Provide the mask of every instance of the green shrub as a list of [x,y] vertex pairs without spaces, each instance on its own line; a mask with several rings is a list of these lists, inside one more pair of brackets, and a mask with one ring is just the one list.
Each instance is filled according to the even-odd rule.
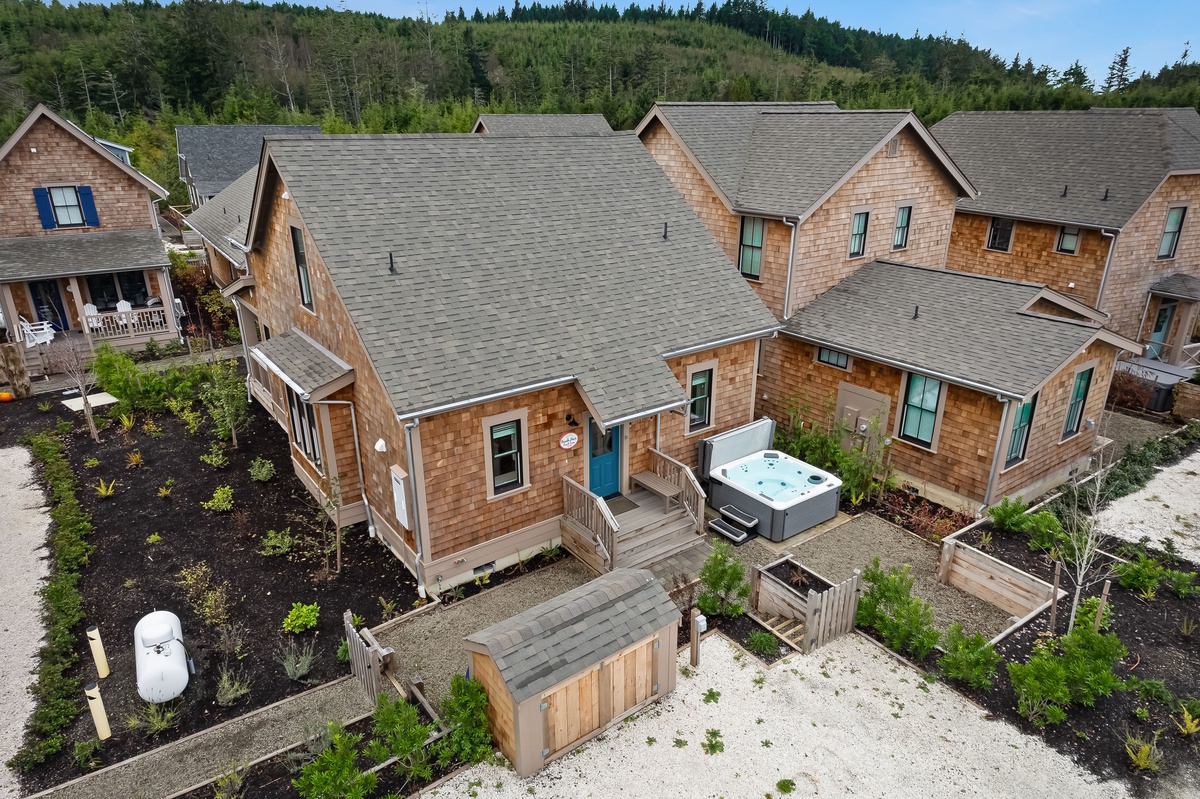
[[747,642],[747,647],[753,652],[762,656],[768,656],[777,655],[779,651],[779,645],[777,637],[769,632],[758,630],[750,633]]
[[[1076,626],[1084,626],[1091,631],[1095,626],[1095,617],[1099,604],[1099,597],[1090,597],[1081,601],[1076,611]],[[1111,628],[1113,613],[1112,602],[1106,602],[1099,629],[1103,631]]]
[[349,662],[350,658],[348,644],[344,637],[340,641],[336,651],[337,660],[341,662]]
[[1185,572],[1177,570],[1164,570],[1162,577],[1167,583],[1172,591],[1181,598],[1186,598],[1200,591],[1195,584],[1197,577],[1196,572]]
[[988,513],[997,529],[1006,532],[1018,533],[1027,531],[1028,518],[1027,514],[1028,506],[1018,496],[1014,498],[1004,497],[1000,503],[988,509]]
[[1098,698],[1124,688],[1122,681],[1114,675],[1112,670],[1117,661],[1129,654],[1115,635],[1092,632],[1091,627],[1076,626],[1068,635],[1037,644],[1028,663],[1009,663],[1007,667],[1018,701],[1018,712],[1037,726],[1061,722],[1066,716],[1066,710],[1073,704],[1091,707]]
[[167,398],[164,403],[167,410],[180,419],[189,435],[197,435],[203,425],[204,415],[201,411],[195,410],[190,399],[174,398]]
[[339,724],[330,722],[330,745],[302,770],[300,775],[291,782],[303,799],[366,799],[374,794],[378,778],[376,774],[361,772],[357,764],[359,753],[358,747],[363,735],[349,733]]
[[435,744],[435,755],[439,764],[444,767],[454,763],[478,764],[492,755],[492,741],[488,726],[487,714],[488,696],[482,685],[477,679],[456,674],[451,677],[450,691],[442,699],[442,720],[449,732]]
[[728,543],[717,541],[699,573],[700,593],[696,604],[704,614],[737,617],[744,612],[742,601],[749,596],[750,587],[744,576],[744,564],[734,556],[732,548]]
[[943,645],[946,652],[938,661],[939,667],[949,678],[963,682],[978,690],[988,690],[992,687],[995,671],[1002,659],[988,640],[981,634],[965,635],[961,624],[953,623],[948,630]]
[[933,625],[933,615],[931,606],[919,598],[912,596],[913,578],[909,573],[909,566],[895,567],[884,571],[877,556],[871,565],[864,569],[863,579],[868,586],[861,596],[856,621],[857,625],[875,630],[891,648],[899,652],[907,652],[920,659],[927,657],[936,647],[941,635]]
[[403,789],[415,781],[428,781],[432,775],[431,754],[424,743],[435,729],[435,725],[422,725],[416,706],[402,699],[389,700],[385,694],[380,694],[373,715],[373,738],[363,753],[378,764],[395,758],[394,771],[401,779]]
[[1025,528],[1029,536],[1029,548],[1035,551],[1061,548],[1068,543],[1068,537],[1064,531],[1062,524],[1055,514],[1047,510],[1043,510],[1026,516]]
[[207,510],[215,512],[228,512],[232,510],[234,504],[233,497],[233,491],[230,486],[224,485],[215,489],[213,496],[210,500],[201,501],[201,506]]
[[266,482],[272,479],[276,473],[274,464],[271,460],[259,457],[256,457],[251,463],[249,469],[249,473],[252,480],[259,482]]
[[1120,587],[1141,592],[1156,590],[1164,576],[1165,570],[1157,561],[1144,554],[1140,554],[1135,559],[1125,563],[1118,563],[1113,566],[1113,571],[1119,578]]
[[1126,681],[1124,686],[1126,690],[1135,691],[1140,699],[1146,701],[1156,701],[1169,707],[1174,707],[1175,699],[1166,686],[1165,682],[1160,679],[1142,679],[1132,674]]
[[101,742],[98,738],[94,737],[84,741],[78,742],[74,745],[73,755],[76,765],[81,769],[87,771],[94,770],[100,766],[99,755],[102,747]]
[[281,531],[269,530],[263,538],[257,550],[259,554],[266,556],[281,556],[289,554],[296,544],[296,540],[290,533],[290,527]]
[[314,628],[318,622],[320,609],[317,603],[306,604],[295,602],[283,622],[283,629],[289,633],[297,634]]
[[226,468],[229,464],[229,459],[224,450],[224,445],[219,442],[213,442],[208,453],[198,457],[204,463],[216,469],[221,469]]
[[177,584],[183,589],[186,599],[198,617],[208,626],[221,627],[229,621],[231,585],[226,581],[216,581],[207,562],[200,561],[180,570],[177,576]]
[[22,438],[42,468],[42,476],[49,489],[51,507],[49,515],[54,523],[49,538],[54,570],[40,591],[45,639],[38,651],[34,682],[29,688],[35,699],[35,707],[27,722],[21,747],[6,764],[12,768],[27,771],[63,749],[66,740],[62,733],[82,712],[80,679],[67,675],[78,660],[76,628],[84,619],[81,596],[78,589],[79,569],[87,563],[93,548],[86,540],[92,531],[91,518],[81,509],[76,496],[77,480],[65,455],[63,443],[49,432]]

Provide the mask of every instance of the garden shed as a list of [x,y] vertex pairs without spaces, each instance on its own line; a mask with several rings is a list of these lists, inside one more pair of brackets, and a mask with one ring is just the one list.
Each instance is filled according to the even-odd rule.
[[484,684],[489,697],[488,716],[494,740],[521,776],[529,776],[547,763],[674,689],[676,644],[681,612],[648,570],[617,569],[522,613],[465,638],[465,646],[471,654],[472,674]]

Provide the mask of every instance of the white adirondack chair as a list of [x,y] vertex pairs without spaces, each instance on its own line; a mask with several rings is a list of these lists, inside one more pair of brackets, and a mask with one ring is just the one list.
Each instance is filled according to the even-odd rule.
[[29,349],[44,344],[50,343],[55,337],[55,331],[52,324],[47,321],[30,322],[22,316],[18,316],[19,324],[26,348]]
[[97,306],[91,303],[83,304],[85,321],[92,332],[95,332],[101,329],[102,323]]
[[117,303],[116,308],[118,315],[116,318],[118,324],[124,327],[128,327],[133,322],[132,306],[130,301],[122,300]]

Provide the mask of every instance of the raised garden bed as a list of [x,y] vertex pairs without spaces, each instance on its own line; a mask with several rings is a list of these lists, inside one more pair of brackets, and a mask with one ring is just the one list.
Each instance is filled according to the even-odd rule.
[[847,580],[837,585],[811,571],[788,553],[769,565],[754,567],[751,573],[750,607],[767,626],[782,636],[803,653],[809,653],[840,635],[853,630],[860,588],[860,577],[857,571]]
[[921,496],[913,490],[901,488],[885,492],[871,501],[857,506],[852,505],[843,497],[841,510],[849,515],[870,512],[931,542],[938,543],[945,537],[975,520],[971,514],[946,507]]

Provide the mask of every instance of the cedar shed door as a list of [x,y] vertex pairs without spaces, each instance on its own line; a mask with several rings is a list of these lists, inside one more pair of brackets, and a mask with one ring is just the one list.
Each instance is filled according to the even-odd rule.
[[633,646],[606,662],[604,671],[608,678],[608,686],[611,693],[611,718],[618,718],[630,709],[651,697],[654,693],[652,684],[654,679],[653,658],[654,638]]
[[549,757],[571,747],[581,738],[601,727],[599,695],[600,691],[600,671],[597,665],[550,693],[543,696],[546,749]]

